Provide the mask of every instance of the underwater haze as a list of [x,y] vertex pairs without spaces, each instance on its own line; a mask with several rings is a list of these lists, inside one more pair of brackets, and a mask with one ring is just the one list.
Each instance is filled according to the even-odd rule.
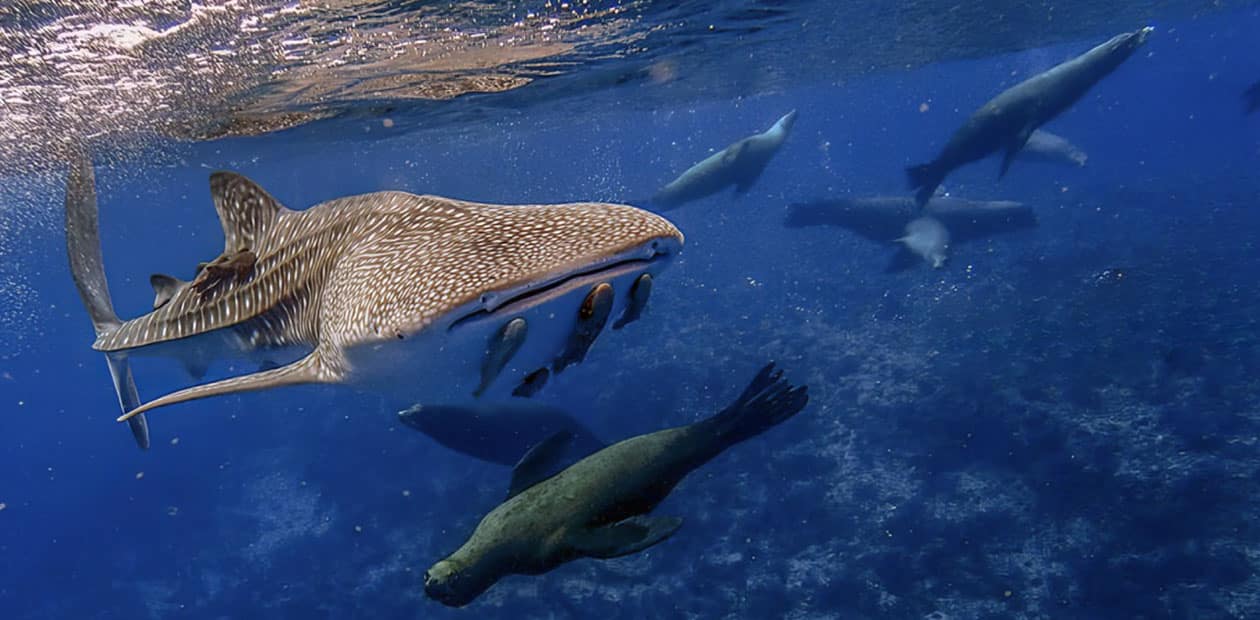
[[[1260,617],[1260,245],[1260,113],[1247,115],[1242,94],[1260,79],[1260,2],[768,2],[245,2],[87,3],[17,2],[0,15],[0,259],[0,618],[454,618],[1131,619]],[[67,262],[63,219],[67,163],[81,145],[93,153],[105,268],[118,314],[131,319],[154,309],[150,273],[190,278],[224,243],[207,180],[216,169],[244,174],[293,210],[349,195],[393,189],[503,205],[606,201],[652,209],[651,196],[694,164],[794,111],[791,133],[747,191],[725,190],[660,213],[687,236],[682,252],[656,278],[642,319],[599,335],[588,354],[528,400],[566,411],[605,443],[695,422],[725,408],[769,360],[810,393],[804,411],[697,468],[654,512],[684,520],[669,540],[623,558],[575,560],[539,576],[507,576],[466,607],[451,609],[425,596],[424,571],[459,547],[509,490],[512,468],[455,451],[398,420],[398,405],[378,394],[337,385],[297,386],[198,400],[148,412],[153,445],[141,451],[132,440]],[[998,93],[1120,34],[1150,25],[1149,41],[1069,109],[1043,126],[1089,155],[1082,166],[1016,160],[1002,178],[997,157],[960,167],[943,181],[948,197],[1019,202],[1032,222],[969,238],[953,229],[943,265],[899,259],[898,233],[875,241],[843,225],[794,225],[794,210],[876,195],[912,199],[905,168],[933,159],[968,116]],[[257,371],[255,362],[221,361],[196,380],[174,359],[134,357],[132,366],[143,401],[198,383]],[[415,365],[421,379],[445,361]]]

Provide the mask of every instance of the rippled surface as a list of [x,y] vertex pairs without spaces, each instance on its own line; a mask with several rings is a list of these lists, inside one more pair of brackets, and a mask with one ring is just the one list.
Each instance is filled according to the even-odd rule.
[[930,61],[1024,48],[1136,25],[1143,20],[1189,16],[1255,2],[1176,0],[1126,3],[1123,8],[1092,2],[1051,4],[1030,0],[958,4],[948,1],[834,3],[827,0],[729,0],[717,2],[394,2],[345,0],[317,2],[131,0],[119,2],[19,1],[0,7],[0,174],[46,168],[71,141],[88,139],[117,155],[150,148],[156,136],[195,140],[265,133],[341,115],[395,116],[408,127],[450,126],[503,117],[505,110],[572,100],[577,96],[619,87],[634,88],[617,96],[645,107],[704,97],[736,97],[768,92],[800,80],[833,81],[864,72],[916,66]]

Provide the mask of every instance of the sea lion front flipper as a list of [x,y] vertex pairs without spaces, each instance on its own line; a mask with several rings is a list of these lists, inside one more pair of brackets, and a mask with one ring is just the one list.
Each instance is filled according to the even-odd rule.
[[1034,127],[1025,127],[1010,140],[1004,153],[999,175],[999,179],[1003,178],[1007,172],[1010,166],[1027,143],[1035,129]]
[[507,498],[510,499],[523,491],[548,478],[554,473],[555,464],[559,462],[574,439],[573,434],[565,429],[550,435],[528,450],[514,467]]
[[743,154],[748,147],[749,139],[744,139],[734,144],[725,149],[722,154],[721,161],[722,165],[729,166],[734,165]]
[[183,286],[188,283],[169,275],[156,273],[150,276],[150,282],[155,294],[153,309],[157,309],[168,303]]
[[570,535],[569,542],[575,550],[585,556],[602,559],[607,559],[632,554],[657,544],[672,535],[681,525],[683,521],[680,517],[662,517],[636,516],[610,525],[582,530]]

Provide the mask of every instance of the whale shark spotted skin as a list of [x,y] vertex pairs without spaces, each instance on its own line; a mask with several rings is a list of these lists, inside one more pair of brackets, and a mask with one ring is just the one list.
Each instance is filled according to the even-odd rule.
[[[471,394],[478,386],[487,340],[510,321],[520,317],[529,323],[529,335],[489,391],[505,395],[529,373],[552,362],[573,336],[582,302],[592,288],[609,283],[615,299],[612,312],[624,312],[635,280],[642,274],[658,274],[682,247],[683,235],[665,218],[633,207],[613,204],[493,205],[391,191],[338,198],[300,211],[287,209],[247,177],[220,171],[210,176],[211,194],[224,231],[224,253],[201,267],[193,281],[163,291],[168,297],[150,313],[125,322],[100,325],[93,348],[106,354],[112,368],[134,354],[173,356],[194,367],[226,356],[273,360],[277,352],[290,352],[297,360],[275,368],[179,390],[143,404],[123,402],[123,421],[158,407],[206,397],[297,384],[345,384],[393,394],[401,402],[419,402],[444,393]],[[73,183],[91,182],[91,175],[72,174],[67,203],[68,216],[78,207],[69,197],[86,194]]]

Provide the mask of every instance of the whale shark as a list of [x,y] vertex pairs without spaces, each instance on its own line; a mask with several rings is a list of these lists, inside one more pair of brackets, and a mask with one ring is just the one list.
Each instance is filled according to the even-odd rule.
[[[539,205],[495,205],[390,190],[338,198],[301,210],[288,209],[252,180],[230,171],[210,174],[210,192],[224,232],[223,253],[201,265],[188,283],[163,276],[154,279],[157,296],[152,312],[123,322],[113,314],[101,264],[92,164],[85,156],[72,164],[67,187],[67,240],[73,272],[97,332],[92,348],[106,354],[123,411],[118,421],[134,421],[155,408],[215,396],[304,384],[338,384],[385,395],[400,405],[464,398],[509,396],[528,377],[555,363],[577,338],[589,349],[593,335],[581,316],[597,290],[609,316],[639,312],[632,289],[642,275],[657,276],[683,248],[683,234],[664,217],[631,206],[591,202]],[[173,357],[192,367],[203,367],[219,359],[251,359],[271,368],[186,388],[140,403],[127,360],[142,355]],[[489,346],[507,323],[521,318],[528,326],[527,335],[489,382],[482,374]]]

